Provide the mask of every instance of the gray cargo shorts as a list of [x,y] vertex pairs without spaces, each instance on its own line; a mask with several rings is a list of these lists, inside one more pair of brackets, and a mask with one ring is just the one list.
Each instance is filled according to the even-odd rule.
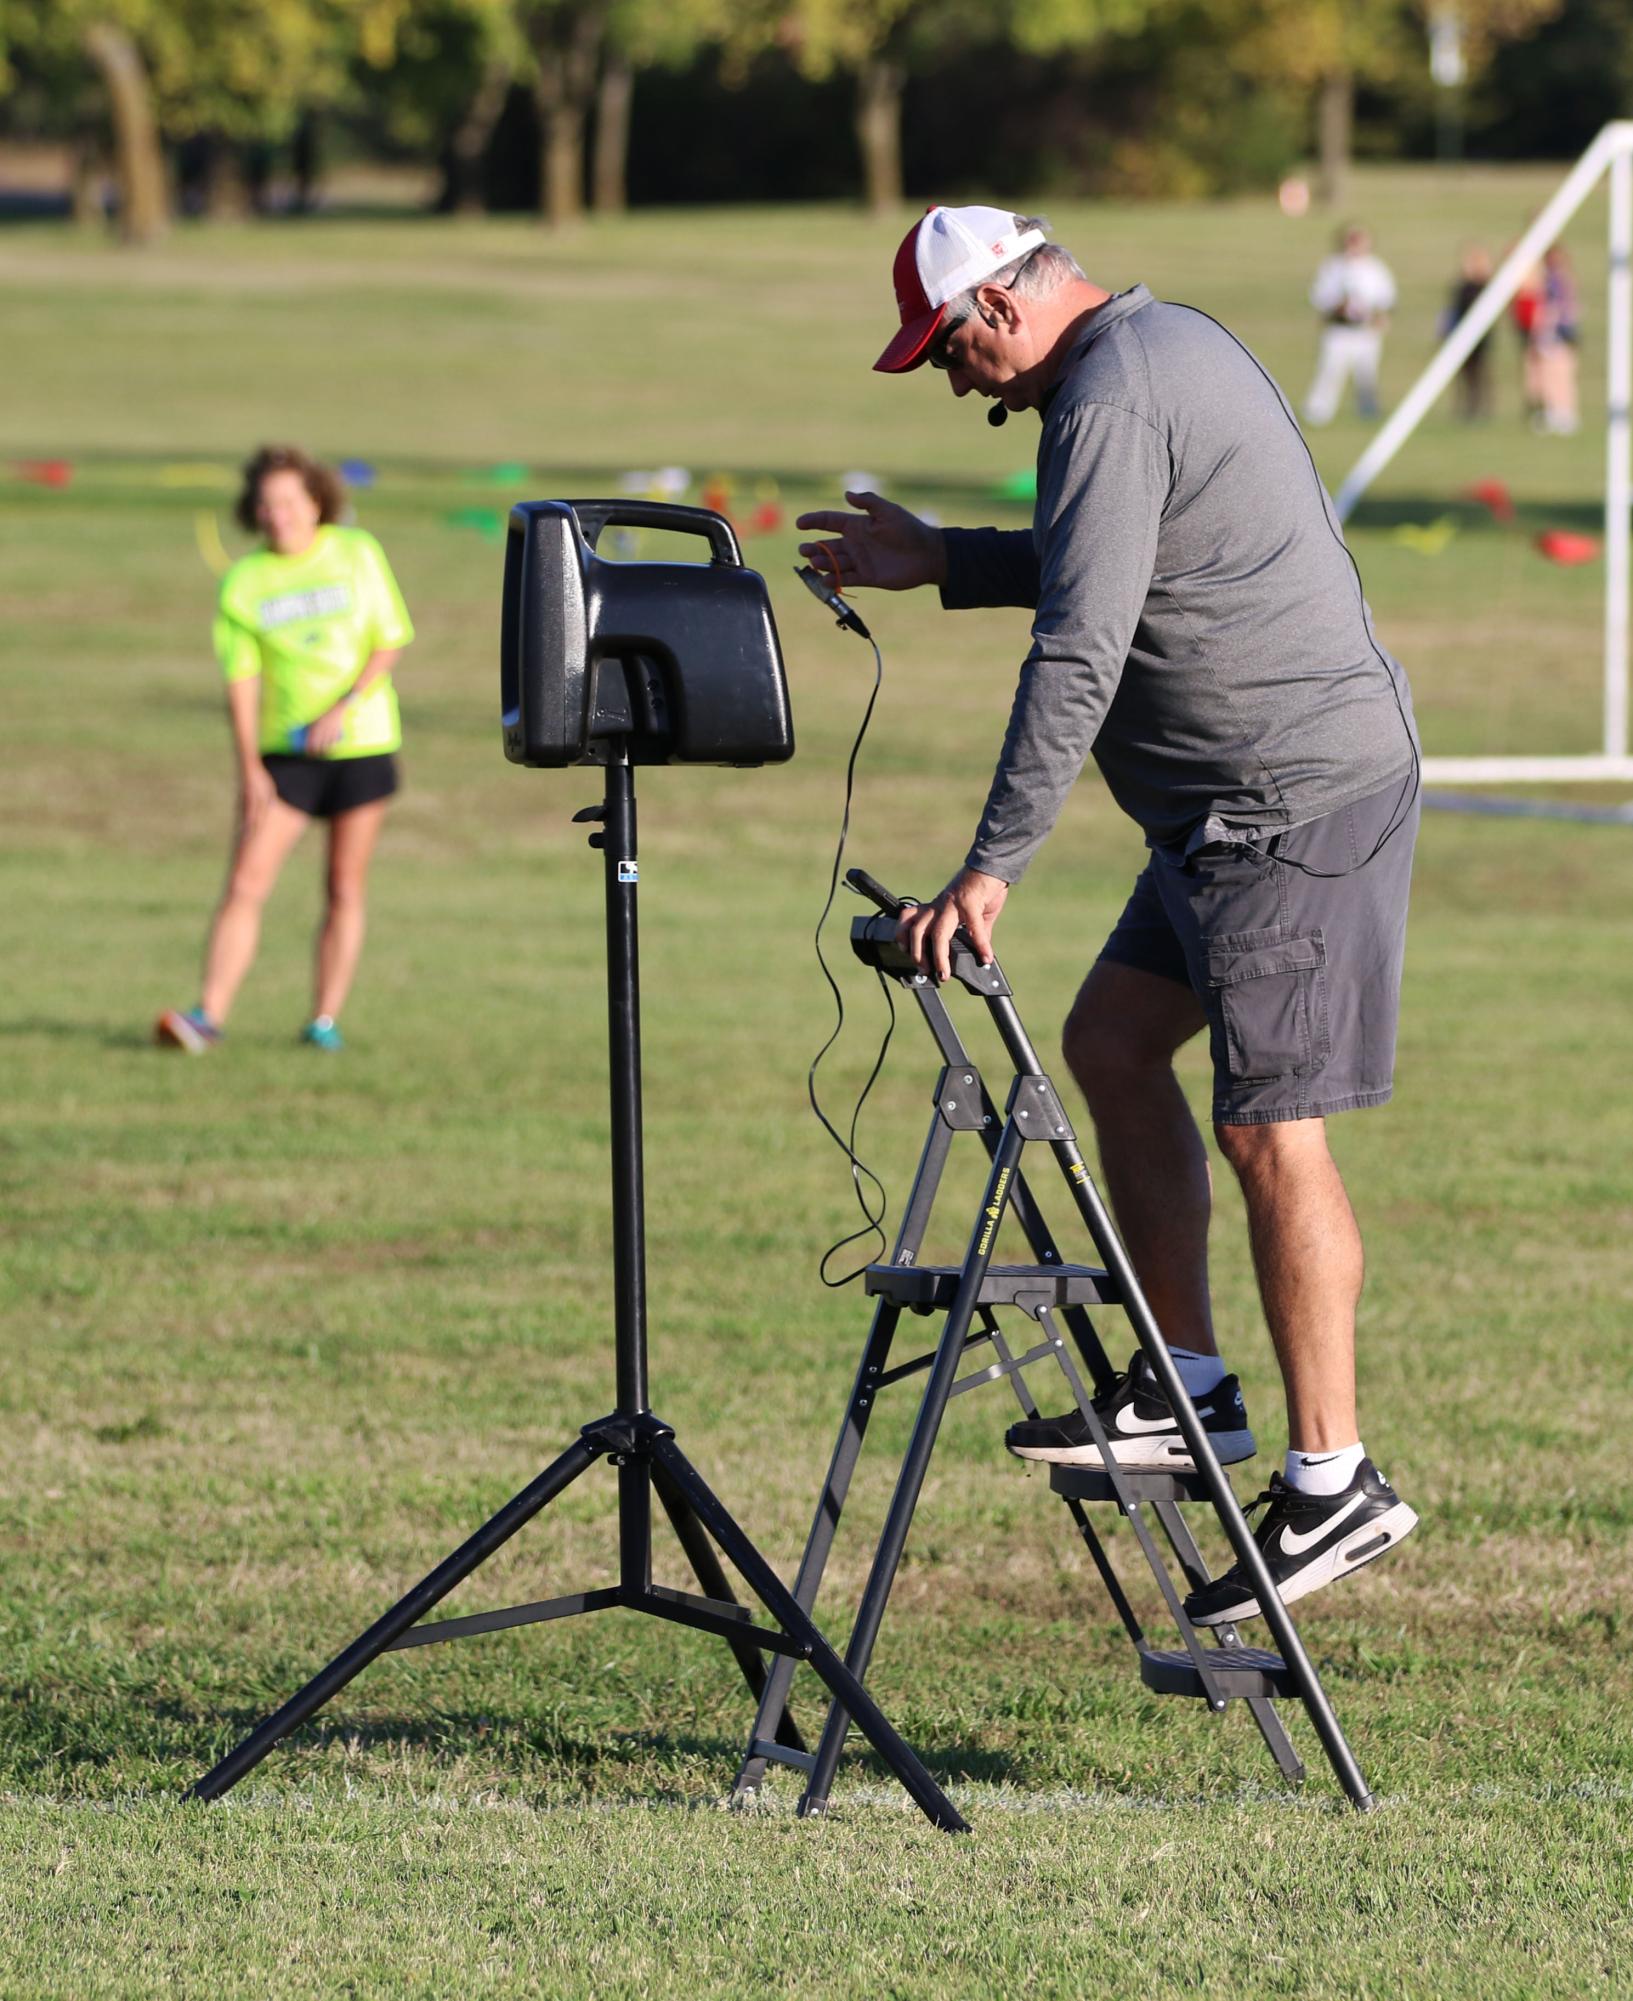
[[[1179,860],[1154,849],[1100,958],[1190,985],[1206,1014],[1214,1071],[1213,1121],[1218,1124],[1258,1124],[1321,1116],[1386,1102],[1391,1093],[1412,856],[1421,808],[1415,793],[1407,807],[1404,781],[1394,781],[1380,793],[1252,845],[1217,841]],[[1377,840],[1397,819],[1400,824],[1374,856]]]

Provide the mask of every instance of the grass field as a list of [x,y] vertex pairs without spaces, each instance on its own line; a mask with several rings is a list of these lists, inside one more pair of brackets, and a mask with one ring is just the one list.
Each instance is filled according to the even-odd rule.
[[[382,1662],[219,1808],[181,1805],[185,1783],[611,1402],[599,866],[566,823],[595,778],[506,767],[496,731],[497,550],[449,513],[508,503],[480,469],[523,461],[536,494],[605,488],[626,468],[676,463],[810,503],[855,469],[947,520],[1022,519],[984,495],[1029,455],[1024,423],[994,435],[932,380],[875,378],[895,230],[834,211],[645,217],[551,241],[524,224],[327,223],[189,233],[137,258],[35,227],[0,238],[1,458],[72,459],[64,491],[0,477],[7,751],[0,814],[5,1113],[0,1139],[0,1991],[11,1994],[398,1992],[1535,1995],[1627,1991],[1633,1915],[1633,1532],[1627,830],[1430,815],[1421,839],[1396,1104],[1333,1129],[1370,1248],[1361,1367],[1368,1445],[1425,1516],[1404,1553],[1309,1603],[1300,1623],[1383,1807],[1355,1818],[1320,1765],[1300,1800],[1279,1793],[1249,1718],[1151,1698],[1047,1488],[1003,1454],[1001,1389],[955,1403],[877,1657],[873,1686],[975,1823],[971,1840],[940,1838],[859,1758],[824,1823],[795,1822],[791,1777],[750,1817],[721,1810],[751,1711],[718,1643],[615,1615]],[[783,771],[643,773],[643,923],[655,1404],[744,1523],[792,1570],[866,1321],[863,1301],[818,1286],[815,1259],[849,1219],[846,1177],[803,1107],[804,1068],[830,1021],[809,948],[871,662],[797,592],[786,531],[749,543],[779,603],[801,751]],[[359,513],[390,550],[421,631],[401,674],[409,785],[389,824],[344,1058],[300,1052],[314,858],[292,864],[224,1054],[191,1064],[148,1048],[157,1008],[189,1002],[232,805],[195,515],[227,504],[208,476],[270,434],[380,466]],[[1548,567],[1524,531],[1592,516],[1603,457],[1598,209],[1573,237],[1589,302],[1584,435],[1531,440],[1514,412],[1479,434],[1437,418],[1405,452],[1352,537],[1384,635],[1408,663],[1431,750],[1588,748],[1595,741],[1600,571]],[[989,773],[1025,624],[898,599],[878,607],[887,683],[862,769],[851,855],[902,888],[931,889],[962,855]],[[1313,356],[1302,293],[1325,234],[1257,203],[1058,212],[1094,276],[1202,304],[1237,329],[1296,393]],[[1138,838],[1087,778],[999,933],[1023,1011],[1043,1047],[1140,861]],[[1398,395],[1424,355],[1460,238],[1507,239],[1557,176],[1374,174],[1362,203],[1404,285],[1385,381]],[[605,1582],[616,1556],[610,1478],[591,1475],[450,1610]],[[1272,1465],[1281,1425],[1235,1197],[1223,1192],[1215,1252],[1220,1328]],[[909,1018],[863,1133],[899,1201],[922,1137],[931,1047]],[[842,1630],[912,1404],[883,1406],[825,1603]],[[880,1004],[858,967],[835,1104],[866,1071]],[[1504,535],[1457,495],[1487,475],[1512,484],[1523,526]],[[1392,533],[1450,513],[1461,532],[1433,559]],[[1364,436],[1343,422],[1316,445],[1334,483]]]

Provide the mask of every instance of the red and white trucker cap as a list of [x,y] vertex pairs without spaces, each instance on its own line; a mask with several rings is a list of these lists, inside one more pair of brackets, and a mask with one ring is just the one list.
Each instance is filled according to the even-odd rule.
[[920,366],[943,320],[947,303],[1017,258],[1047,242],[1041,229],[1020,229],[1013,211],[981,206],[952,208],[933,205],[903,240],[895,259],[892,275],[902,326],[873,366],[880,372],[904,372]]

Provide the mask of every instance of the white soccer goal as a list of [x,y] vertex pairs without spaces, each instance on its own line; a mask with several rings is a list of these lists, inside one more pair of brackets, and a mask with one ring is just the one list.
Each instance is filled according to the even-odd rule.
[[1602,751],[1596,755],[1425,758],[1422,773],[1430,782],[1475,783],[1633,780],[1633,749],[1629,737],[1629,588],[1630,536],[1633,532],[1633,463],[1630,459],[1630,402],[1633,398],[1633,119],[1607,124],[1483,290],[1339,487],[1335,503],[1341,521],[1394,456],[1510,301],[1525,276],[1603,177],[1609,180],[1608,387],[1604,551],[1605,575]]

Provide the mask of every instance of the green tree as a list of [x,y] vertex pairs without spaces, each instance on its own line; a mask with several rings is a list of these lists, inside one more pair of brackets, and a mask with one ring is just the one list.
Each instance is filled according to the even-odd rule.
[[1261,79],[1292,84],[1314,97],[1319,197],[1331,207],[1345,200],[1352,141],[1356,84],[1392,87],[1425,68],[1429,15],[1454,13],[1470,75],[1481,73],[1499,44],[1527,34],[1558,12],[1562,0],[1250,0],[1240,9],[1240,32],[1234,46],[1234,61]]
[[582,214],[587,122],[598,79],[614,0],[516,0],[515,18],[531,63],[533,92],[540,128],[540,204],[544,219],[554,227],[570,223]]
[[855,78],[854,122],[867,203],[875,213],[888,212],[902,201],[902,104],[906,81],[916,71],[932,69],[951,47],[976,47],[1007,40],[1034,54],[1050,55],[1090,46],[1106,35],[1132,32],[1146,19],[1150,0],[791,0],[776,12],[775,34],[804,73],[817,79],[841,70]]
[[353,62],[352,99],[362,101],[364,135],[420,158],[437,160],[444,182],[435,206],[443,213],[472,213],[481,207],[481,167],[513,82],[527,71],[527,52],[511,0],[416,0],[395,36],[395,58],[388,69],[376,70],[360,57]]
[[376,68],[389,66],[410,0],[13,0],[0,19],[0,58],[11,50],[57,80],[65,97],[79,72],[99,78],[111,128],[123,235],[132,242],[151,242],[167,225],[169,203],[162,143],[212,131],[238,138],[285,138],[302,112],[345,99],[354,59]]
[[133,243],[151,242],[163,232],[168,219],[166,180],[147,42],[164,21],[145,0],[14,0],[0,15],[0,59],[9,85],[19,63],[39,83],[57,117],[89,151],[87,79],[100,85],[101,110],[110,128],[122,237]]
[[620,212],[627,203],[626,175],[635,81],[639,71],[657,66],[682,67],[710,43],[724,40],[730,31],[735,11],[730,0],[613,0],[597,89],[591,176],[592,205],[598,214]]
[[837,71],[854,79],[853,121],[868,206],[875,214],[892,211],[902,200],[901,111],[905,81],[915,60],[922,60],[955,29],[958,16],[975,11],[956,0],[790,0],[788,5],[763,7],[740,17],[735,42],[742,48],[751,35],[783,47],[804,75],[820,81]]

